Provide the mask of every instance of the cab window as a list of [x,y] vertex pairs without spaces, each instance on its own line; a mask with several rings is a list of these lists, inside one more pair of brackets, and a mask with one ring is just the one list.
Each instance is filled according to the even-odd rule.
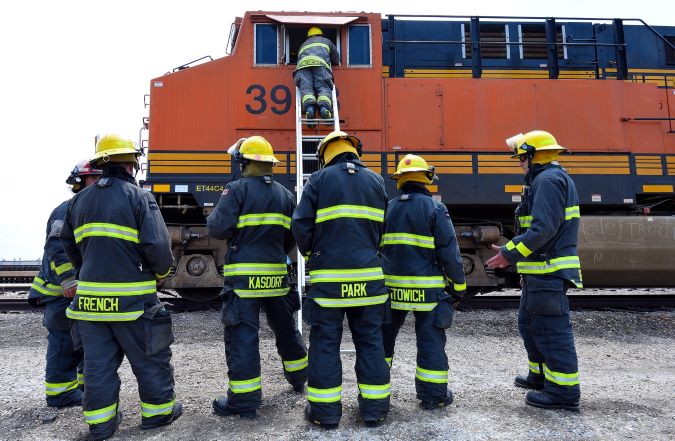
[[348,54],[347,63],[351,66],[369,66],[372,64],[371,57],[371,50],[370,25],[351,25],[348,29],[348,35],[347,39],[348,49]]
[[[292,27],[287,29],[285,51],[285,60],[286,64],[297,64],[298,52],[301,46],[307,38],[307,33],[311,26],[304,27]],[[340,52],[340,46],[338,36],[338,28],[327,28],[321,27],[323,37],[327,38],[333,42]]]
[[278,64],[278,51],[277,28],[277,24],[267,24],[255,23],[255,40],[254,44],[255,52],[255,65],[274,65]]

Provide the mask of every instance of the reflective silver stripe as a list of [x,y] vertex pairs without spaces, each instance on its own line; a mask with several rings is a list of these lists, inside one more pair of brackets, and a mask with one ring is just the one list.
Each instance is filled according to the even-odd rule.
[[68,308],[66,310],[66,316],[71,319],[89,321],[131,321],[135,320],[142,315],[145,311],[135,311],[120,313],[99,313],[75,310]]
[[230,390],[234,393],[242,393],[251,392],[256,390],[261,389],[262,385],[261,381],[261,377],[257,377],[252,379],[246,380],[230,380],[229,385]]
[[529,370],[534,373],[537,374],[541,374],[540,363],[536,363],[528,360]]
[[109,296],[129,296],[147,294],[151,294],[156,292],[156,280],[152,280],[148,281],[123,283],[108,283],[96,282],[78,281],[77,294]]
[[113,224],[103,223],[88,223],[90,224],[85,224],[78,228],[74,232],[74,238],[78,244],[83,238],[92,236],[105,237],[112,237],[139,243],[138,235],[138,231],[132,228]]
[[84,416],[87,423],[91,425],[95,424],[99,424],[111,420],[117,413],[118,402],[104,408],[88,411],[83,411]]
[[391,301],[391,308],[399,310],[422,311],[426,312],[431,311],[437,306],[437,302],[431,303],[415,303],[403,302]]
[[171,402],[160,404],[150,404],[141,402],[141,410],[142,416],[147,418],[159,415],[166,415],[172,413],[175,404],[175,400],[169,401]]
[[361,394],[363,398],[374,399],[383,399],[389,396],[391,391],[390,384],[382,385],[374,385],[358,384],[359,389]]
[[317,210],[315,222],[318,223],[338,218],[361,218],[380,222],[384,222],[384,210],[367,206],[351,205],[338,205]]
[[223,268],[223,272],[225,276],[244,275],[278,275],[287,273],[287,267],[285,263],[276,264],[272,263],[242,263],[238,264],[226,264]]
[[310,279],[311,283],[333,282],[354,282],[378,280],[384,279],[384,275],[380,267],[373,267],[375,268],[352,269],[330,269],[310,271]]
[[321,306],[324,307],[345,307],[368,306],[384,303],[389,297],[388,293],[384,295],[355,298],[314,298],[313,300]]
[[579,256],[567,256],[554,259],[544,262],[538,262],[522,261],[517,263],[517,271],[521,273],[540,274],[554,272],[561,269],[572,268],[580,268]]
[[444,288],[446,285],[443,276],[402,276],[384,275],[385,283],[386,286],[403,288]]
[[272,225],[279,225],[290,230],[291,218],[279,213],[260,213],[258,214],[249,214],[240,216],[237,223],[236,228],[241,228],[249,226]]
[[284,368],[286,371],[291,372],[297,371],[306,368],[308,365],[308,355],[303,358],[298,360],[284,361],[283,362]]
[[335,402],[340,401],[341,397],[342,385],[334,388],[320,389],[318,388],[308,387],[307,397],[309,401],[318,402]]
[[552,371],[544,364],[544,372],[546,380],[548,380],[556,384],[563,386],[574,386],[579,384],[579,372],[569,373],[564,373]]
[[290,288],[286,286],[285,288],[273,289],[239,289],[235,288],[234,291],[239,297],[244,298],[256,298],[269,297],[282,296],[287,294]]
[[422,381],[434,383],[447,383],[447,371],[436,371],[424,369],[417,366],[416,369],[416,378]]
[[383,245],[393,245],[398,244],[416,246],[426,248],[435,248],[434,237],[430,236],[415,235],[404,233],[387,233],[383,235],[382,242]]
[[77,388],[78,384],[78,380],[76,379],[70,382],[62,383],[51,383],[45,382],[45,391],[46,395],[52,396],[59,395],[64,392]]

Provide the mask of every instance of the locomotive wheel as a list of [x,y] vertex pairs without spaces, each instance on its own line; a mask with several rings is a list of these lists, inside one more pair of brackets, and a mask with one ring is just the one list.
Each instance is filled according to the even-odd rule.
[[204,302],[212,300],[218,297],[221,291],[221,288],[178,288],[174,290],[181,296],[181,297],[192,301],[199,302]]

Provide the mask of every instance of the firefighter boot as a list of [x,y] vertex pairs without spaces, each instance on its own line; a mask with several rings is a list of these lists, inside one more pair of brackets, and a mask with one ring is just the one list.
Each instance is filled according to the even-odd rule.
[[249,419],[254,419],[258,416],[256,410],[244,411],[236,411],[232,409],[228,406],[228,397],[222,396],[212,402],[212,406],[215,413],[221,416],[230,416],[239,415],[240,418]]
[[141,428],[146,430],[156,428],[170,424],[176,420],[182,415],[183,411],[182,404],[177,401],[173,407],[172,413],[165,418],[150,422],[142,423]]
[[113,436],[122,421],[122,411],[118,411],[115,417],[111,420],[105,423],[92,425],[90,428],[90,432],[87,440],[98,441],[105,440]]
[[452,391],[448,389],[446,395],[446,397],[443,401],[437,402],[420,401],[420,406],[425,410],[432,410],[447,406],[449,406],[453,401],[453,395]]
[[325,106],[320,106],[320,117],[323,119],[333,119],[332,114],[329,108]]
[[521,388],[537,390],[542,390],[544,387],[544,376],[537,376],[533,375],[523,376],[520,375],[515,377],[514,381],[514,385]]
[[578,401],[574,402],[562,402],[556,401],[543,392],[533,391],[529,391],[526,396],[526,404],[535,407],[547,409],[562,409],[574,412],[579,412],[580,408]]
[[338,428],[338,423],[325,423],[321,422],[315,418],[312,413],[311,405],[308,403],[305,408],[304,413],[305,419],[310,422],[323,428],[327,430],[333,430]]
[[[316,115],[316,106],[312,104],[307,106],[306,111],[305,118],[308,119],[315,119]],[[314,122],[307,122],[306,124],[308,128],[312,129],[316,127],[316,123]]]

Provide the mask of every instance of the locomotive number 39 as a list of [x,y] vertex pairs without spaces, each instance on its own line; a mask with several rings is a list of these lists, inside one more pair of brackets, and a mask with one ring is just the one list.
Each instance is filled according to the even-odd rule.
[[246,95],[251,95],[253,102],[245,105],[245,107],[248,113],[257,115],[266,112],[268,105],[268,98],[273,104],[269,107],[273,113],[278,115],[282,115],[288,112],[291,106],[292,97],[289,88],[284,85],[276,85],[271,88],[269,98],[267,96],[267,92],[264,86],[257,84],[251,84],[246,90]]

